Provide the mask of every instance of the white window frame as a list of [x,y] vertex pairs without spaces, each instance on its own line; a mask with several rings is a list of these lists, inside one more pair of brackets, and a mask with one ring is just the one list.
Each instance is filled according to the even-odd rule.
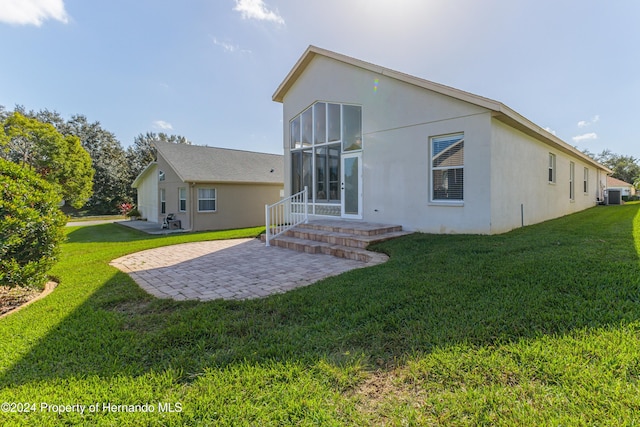
[[158,177],[159,181],[165,181],[166,177],[166,175],[164,171],[159,171]]
[[583,188],[584,194],[588,194],[589,192],[589,170],[586,166],[584,169],[583,184]]
[[570,184],[569,193],[569,197],[571,201],[575,201],[575,164],[574,162],[570,162],[569,167],[569,186]]
[[[218,208],[217,199],[217,192],[216,188],[211,187],[207,187],[205,188],[198,188],[198,212],[204,213],[217,212],[217,206]],[[214,209],[212,210],[207,209],[205,210],[201,209],[200,204],[201,201],[213,201],[214,205]],[[201,197],[201,190],[213,190],[214,197],[212,198],[207,198]]]
[[549,153],[548,164],[548,181],[551,185],[556,183],[556,155],[552,153]]
[[160,191],[160,213],[162,214],[166,214],[166,190],[165,188],[161,188]]
[[[187,208],[187,194],[186,187],[182,187],[178,188],[178,211],[181,212],[186,212]],[[184,204],[184,209],[183,207]]]
[[[343,103],[317,100],[289,121],[289,150],[292,159],[290,164],[292,168],[291,188],[293,192],[308,186],[309,190],[308,198],[311,203],[310,209],[312,214],[325,215],[317,212],[316,206],[321,206],[329,208],[340,207],[343,202],[340,195],[340,184],[334,194],[331,190],[332,181],[328,166],[325,171],[325,185],[324,193],[329,197],[319,198],[318,171],[316,162],[318,158],[317,152],[321,149],[338,149],[340,155],[337,180],[341,179],[342,157],[346,154],[362,151],[364,144],[362,127],[363,123],[363,106],[358,104]],[[344,147],[345,141],[345,107],[352,107],[360,109],[360,139],[353,147]],[[325,136],[320,140],[316,140],[316,128],[319,124],[317,114],[322,109],[324,118],[324,126],[320,132]],[[337,128],[332,133],[330,125],[331,111],[338,113],[338,119]],[[311,123],[310,141],[302,143],[305,123]],[[294,155],[299,161],[300,183],[294,176],[293,171]],[[308,175],[305,175],[305,166],[309,167]],[[304,162],[308,156],[309,163]],[[332,214],[329,216],[339,216],[339,212],[337,215]],[[338,197],[331,197],[332,193]],[[307,176],[308,182],[303,178]]]
[[[429,164],[429,202],[432,204],[442,205],[461,206],[464,204],[464,154],[463,152],[462,164],[458,165],[450,166],[434,167],[433,164],[434,161],[433,148],[434,141],[446,138],[452,139],[456,137],[460,138],[456,144],[463,144],[464,148],[465,136],[463,131],[454,133],[432,136],[429,139],[429,145],[428,150],[429,156],[428,160]],[[458,169],[463,171],[462,186],[462,196],[460,199],[448,198],[435,198],[434,190],[434,172],[439,171],[445,171],[458,170]]]

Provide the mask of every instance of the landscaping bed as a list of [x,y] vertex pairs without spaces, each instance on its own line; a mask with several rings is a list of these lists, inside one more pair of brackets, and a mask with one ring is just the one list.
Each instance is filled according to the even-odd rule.
[[27,303],[40,295],[43,290],[21,287],[16,287],[0,286],[0,316],[11,311],[16,308],[20,307],[22,305]]

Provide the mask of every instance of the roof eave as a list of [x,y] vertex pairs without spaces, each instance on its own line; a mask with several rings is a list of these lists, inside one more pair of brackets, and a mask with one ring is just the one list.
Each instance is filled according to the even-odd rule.
[[240,184],[247,185],[283,185],[285,180],[281,181],[236,181],[214,180],[195,180],[191,179],[183,182],[197,185],[200,184],[231,184],[236,185]]
[[308,65],[316,54],[315,50],[318,49],[313,46],[309,46],[290,71],[271,97],[273,101],[282,103],[284,99],[285,94],[305,70],[307,65]]
[[132,184],[131,185],[132,188],[137,188],[139,184],[142,179],[148,172],[153,166],[157,166],[157,162],[150,162],[138,175],[134,180]]
[[157,141],[152,141],[152,145],[156,148],[157,157],[162,157],[167,164],[173,171],[178,177],[182,182],[187,182],[182,171],[177,168],[170,159],[170,156],[168,156],[163,152],[161,144],[158,144]]
[[309,63],[318,55],[324,56],[334,60],[360,68],[423,88],[451,97],[493,110],[496,110],[501,104],[497,101],[434,82],[423,79],[341,54],[314,46],[311,44],[296,63],[272,96],[273,101],[282,103],[287,92],[304,72]]
[[565,142],[545,129],[537,125],[503,104],[501,104],[499,110],[493,111],[492,116],[496,119],[532,137],[541,141],[546,144],[574,157],[576,157],[595,167],[604,171],[608,174],[612,173],[613,171],[593,159]]
[[309,63],[318,55],[320,55],[360,68],[383,75],[456,99],[490,110],[495,118],[561,151],[581,159],[599,169],[603,170],[609,175],[612,171],[532,122],[500,102],[454,88],[379,66],[344,55],[310,45],[280,85],[272,97],[273,101],[282,103],[287,92],[304,72]]

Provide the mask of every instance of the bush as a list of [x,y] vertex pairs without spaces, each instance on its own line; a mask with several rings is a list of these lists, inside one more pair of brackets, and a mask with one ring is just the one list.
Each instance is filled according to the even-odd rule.
[[132,208],[126,215],[127,217],[134,218],[139,218],[142,216],[140,211],[136,208]]
[[46,280],[46,274],[56,260],[60,244],[64,236],[63,230],[67,219],[58,207],[62,199],[54,190],[53,186],[40,178],[29,167],[16,164],[0,158],[0,226],[0,285],[12,286],[42,287]]

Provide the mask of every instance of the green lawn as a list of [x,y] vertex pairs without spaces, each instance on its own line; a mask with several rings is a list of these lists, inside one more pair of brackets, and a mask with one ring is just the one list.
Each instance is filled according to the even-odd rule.
[[[635,425],[640,423],[640,204],[598,208],[497,236],[451,236],[415,234],[377,245],[375,249],[391,255],[387,264],[352,271],[282,295],[251,301],[176,302],[155,299],[142,292],[126,275],[107,265],[111,259],[139,250],[182,242],[258,235],[260,229],[150,237],[114,224],[70,228],[61,260],[51,272],[61,283],[52,295],[0,321],[0,402],[16,402],[9,408],[20,409],[29,404],[25,413],[0,412],[1,425],[453,425]],[[44,405],[85,405],[84,412],[58,413],[59,407]]]

